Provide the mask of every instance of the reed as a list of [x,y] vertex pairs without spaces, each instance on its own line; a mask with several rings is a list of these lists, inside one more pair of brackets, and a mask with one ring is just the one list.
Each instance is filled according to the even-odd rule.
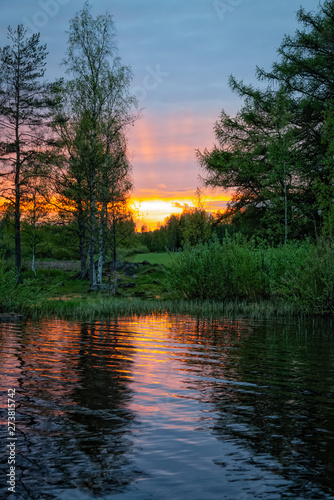
[[104,298],[100,299],[76,299],[63,301],[55,300],[50,300],[37,307],[33,308],[30,315],[32,319],[45,318],[62,318],[78,320],[84,320],[104,319],[116,316],[138,316],[154,314],[189,315],[202,318],[223,317],[246,317],[255,319],[297,315],[298,311],[290,304],[278,302],[262,301],[255,302],[239,301],[229,301],[219,302],[209,301],[167,300],[111,299]]

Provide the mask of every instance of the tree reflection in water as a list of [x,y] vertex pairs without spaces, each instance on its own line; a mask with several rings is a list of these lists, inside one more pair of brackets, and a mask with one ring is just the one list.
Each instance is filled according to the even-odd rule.
[[[222,319],[208,321],[162,315],[85,324],[57,321],[0,326],[1,386],[6,401],[8,388],[15,387],[17,394],[17,498],[77,498],[81,500],[96,498],[152,499],[179,498],[198,500],[235,499],[242,500],[288,498],[334,498],[334,344],[332,322],[278,322]],[[7,453],[2,447],[1,476],[8,474]],[[8,435],[7,425],[0,428],[2,442],[6,442]],[[2,497],[6,498],[7,488],[2,484]]]
[[[139,473],[131,462],[131,428],[135,425],[134,414],[126,407],[131,395],[132,347],[128,338],[116,335],[117,323],[107,324],[103,323],[75,325],[64,322],[52,322],[44,325],[22,325],[22,330],[14,328],[4,342],[11,342],[11,355],[8,360],[6,373],[12,372],[2,384],[2,389],[12,386],[16,387],[18,407],[17,412],[18,443],[17,470],[17,492],[24,498],[37,498],[40,493],[53,495],[58,489],[78,489],[96,495],[122,491]],[[6,465],[2,459],[1,467],[2,477],[5,477]]]

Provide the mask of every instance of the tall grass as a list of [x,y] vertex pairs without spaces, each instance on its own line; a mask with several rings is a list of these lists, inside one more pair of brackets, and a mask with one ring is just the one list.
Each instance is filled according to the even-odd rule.
[[334,239],[320,238],[316,245],[311,246],[309,251],[303,260],[302,265],[294,268],[289,268],[281,282],[280,291],[283,297],[288,301],[293,302],[302,312],[321,314],[334,314]]
[[334,312],[334,244],[332,240],[320,239],[315,245],[308,242],[298,243],[294,242],[287,245],[274,248],[259,247],[238,235],[233,237],[226,237],[222,243],[215,241],[209,244],[202,244],[192,248],[188,248],[183,252],[172,257],[171,263],[166,269],[166,278],[165,283],[170,295],[173,299],[227,301],[238,301],[257,302],[262,300],[279,301],[291,306],[296,311],[303,313],[316,313],[325,314]]
[[140,299],[105,299],[89,299],[87,300],[79,299],[64,301],[50,300],[41,307],[34,308],[31,313],[32,319],[61,317],[63,318],[87,321],[98,319],[104,319],[117,316],[132,316],[168,314],[177,315],[185,314],[197,317],[214,318],[226,316],[229,317],[243,316],[251,318],[269,318],[275,316],[284,316],[297,314],[292,304],[285,304],[266,301],[261,301],[252,303],[245,301],[228,301],[222,302],[186,300],[148,300],[144,301]]

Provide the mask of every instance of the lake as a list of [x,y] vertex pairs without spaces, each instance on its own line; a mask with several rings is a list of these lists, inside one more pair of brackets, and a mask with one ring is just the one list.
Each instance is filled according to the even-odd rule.
[[[263,321],[222,319],[200,320],[185,316],[161,315],[86,323],[59,320],[0,324],[1,406],[4,418],[1,428],[0,498],[83,500],[102,498],[116,500],[175,500],[334,499],[334,333],[332,320],[309,320]],[[16,406],[7,414],[8,391]],[[15,416],[15,431],[12,418],[8,428],[7,415]],[[7,489],[14,480],[15,495]],[[14,461],[15,470],[10,471],[9,459]]]

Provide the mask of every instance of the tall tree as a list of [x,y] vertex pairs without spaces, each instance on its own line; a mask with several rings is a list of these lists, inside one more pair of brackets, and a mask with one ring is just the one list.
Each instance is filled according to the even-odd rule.
[[0,50],[0,111],[1,153],[0,160],[2,181],[1,186],[2,196],[8,199],[14,206],[15,242],[15,264],[18,276],[18,282],[22,282],[21,267],[21,201],[24,188],[30,177],[36,175],[36,158],[45,144],[43,136],[46,114],[49,103],[46,93],[47,88],[43,80],[47,56],[46,45],[40,44],[40,34],[34,34],[29,38],[22,24],[15,29],[9,27],[7,37],[11,43]]
[[195,246],[200,243],[204,243],[208,241],[212,233],[212,215],[205,210],[202,194],[201,190],[198,187],[195,193],[194,207],[185,206],[180,217],[180,228],[184,245]]
[[245,101],[243,106],[233,119],[223,111],[215,126],[216,136],[219,144],[210,151],[197,152],[198,159],[206,174],[204,181],[206,185],[218,187],[234,192],[223,217],[235,221],[254,219],[250,229],[278,243],[287,240],[288,223],[296,237],[302,237],[305,233],[314,234],[314,221],[317,217],[317,211],[314,204],[315,198],[312,188],[313,178],[310,174],[308,152],[303,145],[303,132],[298,104],[283,86],[277,90],[269,87],[264,90],[255,89],[231,78],[230,85]]
[[133,218],[128,208],[128,197],[133,185],[129,176],[131,168],[127,155],[127,148],[125,130],[128,125],[133,125],[139,114],[133,110],[137,107],[137,99],[130,94],[130,85],[133,76],[130,68],[121,64],[120,58],[115,58],[112,67],[108,72],[105,87],[106,100],[103,109],[101,128],[101,138],[104,143],[105,160],[99,176],[100,182],[99,196],[101,209],[100,214],[98,274],[97,280],[98,284],[102,284],[102,268],[105,261],[105,253],[104,248],[106,244],[106,234],[105,230],[108,225],[108,214],[112,222],[110,227],[111,229],[113,254],[111,259],[114,263],[114,294],[117,290],[117,276],[116,272],[117,246],[123,238],[119,236],[119,227],[125,228],[123,222]]
[[[109,186],[104,183],[105,173],[114,165],[110,160],[110,145],[113,141],[114,136],[123,132],[126,126],[135,120],[129,110],[135,102],[129,93],[129,86],[132,78],[132,74],[129,68],[121,65],[119,58],[114,56],[116,51],[114,25],[112,17],[108,14],[92,18],[89,5],[86,1],[83,8],[70,23],[67,57],[64,62],[68,73],[74,78],[66,84],[71,98],[69,113],[75,119],[77,123],[81,123],[80,130],[82,134],[81,144],[85,144],[86,151],[85,159],[81,156],[85,166],[85,178],[88,196],[86,206],[88,212],[89,228],[89,270],[90,286],[94,287],[96,283],[94,255],[96,249],[97,227],[98,217],[102,222],[105,218],[106,208],[104,201],[108,198],[102,192],[108,192]],[[103,240],[103,227],[101,223],[99,235]],[[111,178],[107,173],[107,179]]]
[[117,260],[117,248],[122,241],[127,238],[134,229],[134,228],[125,223],[132,219],[132,214],[128,204],[129,193],[132,189],[132,183],[130,177],[130,173],[131,167],[127,157],[126,141],[122,134],[112,136],[112,140],[107,141],[105,169],[103,169],[101,179],[102,185],[99,191],[100,215],[99,242],[99,252],[97,284],[102,285],[102,267],[106,260],[106,245],[111,246],[111,257],[112,269],[114,276],[114,294],[117,290],[117,276],[116,272]]
[[74,77],[70,84],[73,90],[72,95],[76,94],[76,101],[71,104],[77,115],[86,116],[87,130],[86,136],[90,145],[88,186],[89,192],[89,275],[91,287],[95,286],[96,282],[94,261],[96,220],[96,189],[97,175],[100,165],[100,160],[97,141],[98,128],[104,102],[106,97],[103,91],[109,65],[109,58],[113,56],[116,49],[113,18],[108,14],[95,18],[91,17],[89,3],[85,2],[84,7],[70,22],[67,56],[64,62],[68,73]]
[[257,78],[270,82],[268,90],[258,90],[230,78],[230,85],[246,102],[234,119],[223,113],[215,128],[219,146],[197,155],[206,172],[205,183],[235,190],[227,214],[246,214],[253,213],[262,226],[266,225],[268,234],[284,217],[284,241],[288,236],[288,226],[291,225],[290,235],[301,236],[305,234],[316,236],[333,204],[334,184],[332,162],[332,105],[334,86],[333,66],[334,60],[334,0],[324,0],[317,13],[307,12],[302,7],[297,14],[297,19],[301,26],[293,36],[285,36],[278,52],[280,59],[273,64],[270,72],[257,68]]
[[301,26],[292,37],[286,34],[278,50],[279,60],[274,63],[270,72],[257,67],[257,72],[259,79],[282,84],[298,103],[301,134],[299,141],[303,148],[304,156],[304,173],[308,178],[312,193],[316,197],[315,210],[321,210],[321,221],[326,217],[327,209],[332,205],[333,197],[333,170],[329,165],[328,161],[331,157],[331,140],[329,132],[332,120],[334,81],[333,67],[334,63],[334,0],[325,0],[319,6],[317,12],[308,12],[302,7],[297,13],[297,20]]

